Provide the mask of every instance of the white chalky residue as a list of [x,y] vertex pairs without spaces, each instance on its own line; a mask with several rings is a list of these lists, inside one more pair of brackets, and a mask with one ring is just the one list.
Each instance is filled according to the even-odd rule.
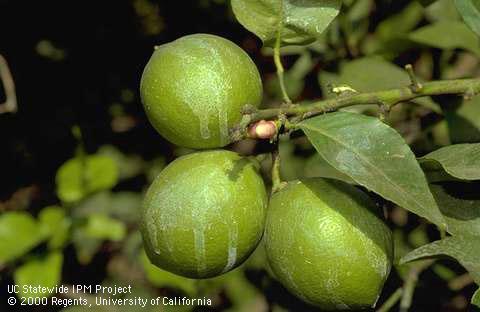
[[[220,136],[220,142],[224,144],[228,143],[229,134],[228,131],[229,127],[228,122],[228,116],[227,105],[221,102],[230,102],[230,95],[233,88],[231,78],[231,74],[225,67],[224,60],[218,52],[217,48],[207,42],[206,46],[211,54],[215,62],[218,71],[221,78],[221,85],[216,84],[216,91],[222,90],[220,91],[217,97],[217,101],[216,105],[218,117],[218,124]],[[225,57],[228,62],[232,62],[234,63],[233,67],[237,68],[241,64],[238,64],[238,57],[229,49],[224,49],[223,52],[227,54]]]
[[196,263],[197,269],[197,273],[201,274],[205,271],[206,267],[205,243],[205,238],[203,225],[202,225],[200,221],[194,228],[194,246]]
[[[176,230],[180,224],[179,222],[184,218],[185,205],[189,206],[188,202],[184,202],[181,206],[178,202],[178,194],[175,190],[180,189],[178,185],[184,183],[188,176],[194,174],[190,171],[186,171],[172,180],[164,180],[164,186],[161,192],[155,193],[152,202],[161,207],[170,207],[168,211],[160,210],[162,211],[154,210],[156,213],[152,217],[160,232],[157,234],[156,227],[152,227],[152,232],[155,232],[154,236],[157,240],[154,246],[163,245],[170,253],[176,247],[174,243]],[[205,244],[204,225],[197,211],[193,208],[191,218],[196,221],[195,226],[193,230],[194,240],[195,260],[197,264],[197,269],[200,274],[204,269],[206,264],[205,257]],[[201,166],[196,170],[205,170]],[[162,241],[158,241],[158,236],[162,237]],[[159,253],[161,251],[156,249],[155,252]]]
[[349,309],[349,306],[340,299],[337,295],[340,284],[338,280],[338,276],[339,272],[338,271],[334,269],[335,270],[330,269],[328,272],[328,276],[325,283],[326,289],[327,294],[330,296],[332,301],[338,309]]
[[[170,231],[174,229],[176,222],[176,217],[174,213],[166,213],[162,210],[152,209],[151,212],[151,217],[153,221],[150,230],[153,233],[151,237],[155,240],[154,244],[156,253],[160,255],[160,249],[156,247],[163,245],[170,252],[172,252],[171,237]],[[160,207],[166,206],[172,200],[172,188],[176,188],[176,181],[165,181],[165,188],[161,191],[154,194],[151,202]],[[160,242],[157,238],[161,235],[162,239]]]
[[158,255],[160,254],[160,249],[157,247],[159,246],[158,239],[158,234],[157,230],[156,221],[154,217],[153,222],[150,222],[147,224],[149,236],[154,249],[153,251]]
[[347,310],[351,308],[346,304],[344,303],[338,303],[340,304],[336,304],[336,309],[341,310]]
[[202,138],[205,139],[209,139],[210,137],[210,131],[208,127],[208,116],[205,116],[204,114],[203,118],[200,119],[200,133]]
[[[226,196],[227,199],[229,195],[219,194],[216,192],[217,197],[211,195],[216,193],[211,191],[211,187],[216,189],[214,184],[209,184],[209,187],[205,187],[200,191],[196,191],[195,197],[199,200],[194,202],[202,202],[203,206],[197,206],[192,209],[192,220],[195,225],[193,230],[194,232],[194,248],[197,267],[197,272],[201,273],[205,271],[207,267],[206,254],[206,247],[205,236],[208,231],[209,225],[206,218],[207,214],[217,215],[219,212],[211,211],[205,211],[202,207],[207,207],[210,209],[217,209],[222,208],[218,205],[217,196]],[[215,181],[215,177],[219,175],[216,170],[212,170],[203,176],[206,181]],[[204,168],[202,172],[206,172]]]
[[222,144],[226,144],[229,136],[228,129],[228,113],[226,109],[224,108],[220,108],[218,114],[218,119],[220,134],[220,141]]
[[[389,268],[387,256],[381,248],[375,244],[374,239],[362,232],[362,228],[374,227],[376,228],[374,232],[383,233],[382,225],[375,225],[368,223],[369,217],[369,213],[366,211],[360,211],[364,215],[357,218],[359,227],[360,228],[354,227],[354,230],[358,232],[358,235],[361,241],[363,249],[366,253],[366,258],[373,269],[383,278],[387,277]],[[381,242],[385,239],[377,237],[378,241]]]
[[[295,263],[289,263],[295,260],[290,257],[292,250],[296,249],[295,238],[295,227],[290,227],[285,230],[286,238],[281,253],[277,262],[285,265],[279,267],[282,275],[286,277],[289,282],[289,284],[298,295],[302,293],[294,278],[295,272],[290,271],[289,268],[295,269]],[[292,223],[296,224],[299,223],[302,217],[302,213],[298,213],[295,218],[297,219]],[[280,217],[277,224],[283,224],[285,221]],[[276,235],[274,231],[271,236],[273,237]],[[281,206],[285,203],[281,202]],[[280,225],[279,228],[283,228]]]
[[[178,235],[178,230],[187,231],[192,239],[190,243],[192,247],[193,259],[189,259],[196,267],[196,271],[200,274],[205,274],[208,268],[208,260],[214,250],[209,250],[210,242],[213,236],[212,232],[219,223],[225,223],[228,227],[224,234],[224,252],[220,255],[226,258],[218,269],[225,272],[231,270],[237,263],[237,259],[241,250],[238,243],[240,232],[239,224],[235,223],[235,219],[233,215],[229,218],[221,218],[225,215],[225,211],[232,208],[225,203],[230,203],[235,195],[231,187],[225,187],[225,180],[221,176],[234,169],[235,163],[220,163],[220,168],[213,168],[206,159],[204,165],[199,165],[194,168],[182,172],[172,178],[167,169],[161,173],[159,179],[162,186],[161,191],[153,193],[151,202],[160,209],[152,209],[150,213],[151,223],[156,224],[158,232],[151,239],[159,239],[153,246],[160,246],[161,251],[177,250],[175,235]],[[201,176],[207,183],[192,181],[185,185],[191,176]],[[199,188],[197,183],[202,183],[203,187]],[[185,259],[176,259],[181,263]],[[254,222],[259,222],[256,217]]]
[[335,270],[329,269],[328,273],[328,277],[325,281],[325,286],[328,294],[334,297],[336,292],[339,285],[338,278],[338,272]]
[[[281,269],[286,276],[288,281],[289,281],[289,284],[293,289],[296,293],[300,294],[302,293],[294,280],[290,271],[287,270],[282,267]],[[281,262],[284,263],[284,261]]]
[[[187,104],[197,118],[199,118],[200,130],[200,134],[203,139],[210,138],[212,129],[209,128],[210,117],[217,115],[220,139],[221,143],[225,143],[228,138],[228,114],[224,102],[229,100],[227,96],[231,88],[230,74],[225,68],[222,57],[218,52],[217,48],[208,41],[204,39],[190,38],[197,48],[204,50],[203,54],[207,54],[211,62],[203,65],[201,61],[196,61],[197,57],[190,55],[180,55],[184,62],[184,66],[189,66],[196,67],[199,72],[209,75],[201,80],[195,82],[198,86],[197,90],[186,90],[182,101]],[[205,92],[200,96],[198,90]],[[196,105],[193,103],[201,103],[201,105]],[[235,59],[233,56],[230,61]]]
[[229,235],[228,254],[227,263],[222,272],[223,273],[227,272],[232,269],[236,262],[237,255],[238,237],[238,224],[235,223],[230,225],[231,227],[229,231]]
[[[185,75],[184,79],[179,79],[174,83],[176,84],[175,89],[183,91],[176,94],[181,100],[199,120],[200,134],[203,139],[207,139],[210,138],[209,117],[211,111],[212,99],[205,95],[211,91],[206,89],[202,84],[205,83],[207,88],[209,86],[207,78],[200,80],[193,78],[198,89],[194,90],[182,87],[185,85],[191,85],[188,80],[192,79],[192,75]],[[195,68],[201,72],[205,72],[205,67],[197,65],[202,62],[199,62],[197,57],[191,54],[183,53],[179,53],[175,56],[180,58],[185,71],[188,72]],[[203,90],[204,93],[201,96],[197,90]],[[200,105],[196,105],[196,103],[200,103]]]
[[378,247],[371,241],[372,240],[360,232],[359,234],[362,244],[363,248],[366,253],[366,258],[371,266],[382,278],[386,275],[385,270],[386,272],[386,265],[387,261],[383,255],[378,254]]
[[377,304],[379,299],[380,299],[380,295],[382,294],[379,293],[376,298],[374,302],[371,307],[374,308],[375,308]]
[[[228,272],[233,268],[237,261],[238,247],[239,226],[235,219],[235,215],[231,213],[230,220],[226,219],[225,221],[228,228],[229,229],[228,234],[228,240],[227,259],[225,267],[223,268],[222,273]],[[232,193],[225,189],[225,194],[220,195],[230,197]],[[230,164],[227,170],[233,170],[234,165]],[[246,214],[246,207],[244,204],[243,211]],[[239,193],[242,193],[243,189],[242,185]]]
[[[198,96],[195,91],[191,90],[183,92],[184,97],[183,102],[189,107],[193,114],[197,117],[199,121],[199,125],[200,135],[202,139],[209,139],[211,135],[209,127],[209,117],[211,114],[211,102],[209,105],[208,101],[212,101],[212,99],[206,99],[201,97],[195,99],[196,96]],[[197,102],[204,102],[200,105],[196,105]],[[199,87],[201,89],[201,83]]]

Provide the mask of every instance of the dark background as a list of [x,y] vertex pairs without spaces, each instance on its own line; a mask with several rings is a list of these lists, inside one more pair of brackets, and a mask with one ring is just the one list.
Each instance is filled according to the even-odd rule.
[[[121,1],[117,0],[91,1],[38,1],[0,0],[0,53],[8,60],[16,85],[18,108],[17,114],[0,114],[0,200],[7,209],[26,209],[34,215],[43,207],[58,203],[55,191],[55,175],[59,167],[74,154],[79,142],[72,133],[72,127],[78,125],[82,132],[85,148],[88,153],[95,153],[100,146],[110,144],[127,154],[136,154],[147,162],[162,154],[169,163],[178,153],[173,146],[158,135],[149,124],[143,112],[138,93],[139,83],[143,68],[151,55],[154,45],[171,41],[186,34],[197,33],[211,33],[228,38],[246,50],[258,66],[264,81],[269,80],[275,70],[271,57],[261,54],[261,42],[236,22],[226,1],[155,1],[141,0]],[[464,311],[469,308],[456,308],[454,300],[459,294],[469,299],[475,288],[472,284],[459,293],[448,290],[444,281],[429,270],[421,278],[411,311]],[[70,245],[64,249],[63,281],[72,284],[100,283],[108,275],[106,267],[111,255],[108,245],[101,249],[89,265],[82,265],[76,260],[74,248]],[[309,309],[289,294],[277,283],[270,281],[267,288],[261,286],[267,274],[260,270],[246,270],[247,279],[262,291],[272,311],[276,305],[291,311]],[[411,1],[376,1],[376,8],[371,12],[369,30],[373,31],[381,21],[402,10]],[[320,62],[306,78],[306,86],[296,100],[322,97],[322,91],[316,80],[317,73],[322,67],[334,71],[338,66],[338,60],[325,63]],[[147,183],[146,175],[139,175],[118,184],[114,190],[141,192]],[[5,303],[8,295],[2,291],[12,280],[12,268],[4,268],[0,277],[0,311],[11,311]],[[402,282],[397,273],[393,271],[380,301],[384,301]],[[402,64],[419,57],[419,50],[409,50],[393,59],[393,63]],[[459,274],[464,272],[460,265],[444,260],[443,264]],[[222,310],[230,305],[225,293],[220,293],[221,300],[217,310]],[[413,217],[404,229],[407,233],[420,223]],[[438,118],[427,114],[421,122],[428,123]],[[287,68],[294,62],[294,57],[285,57],[284,61]],[[439,59],[439,50],[432,49],[433,60]],[[431,78],[439,78],[439,70],[434,70]],[[353,55],[347,53],[342,59],[354,59]],[[436,234],[430,228],[427,232],[433,238]],[[440,98],[439,103],[448,102],[450,99]],[[0,102],[4,100],[3,89],[0,93]],[[44,49],[46,41],[50,49]],[[42,311],[53,311],[50,307]]]
[[[166,152],[166,142],[154,132],[146,121],[138,96],[138,87],[143,68],[151,54],[153,45],[171,41],[186,34],[197,33],[211,33],[228,38],[246,49],[260,67],[260,72],[270,72],[274,70],[271,63],[260,55],[261,42],[234,20],[227,6],[221,1],[155,1],[160,15],[158,21],[160,31],[152,35],[147,29],[148,17],[142,17],[135,9],[135,1],[41,1],[1,0],[0,5],[0,51],[8,61],[16,83],[19,111],[16,115],[0,115],[0,128],[1,150],[0,171],[2,179],[6,184],[0,191],[3,200],[20,187],[34,183],[51,188],[56,168],[73,154],[76,142],[70,130],[73,125],[79,125],[83,131],[87,150],[92,151],[105,142],[111,142],[123,149],[148,156],[161,150]],[[110,124],[109,105],[120,102],[121,91],[126,89],[134,92],[134,99],[129,103],[121,103],[122,107],[135,118],[135,126],[129,133],[118,135],[113,133]],[[66,57],[59,61],[38,54],[36,47],[41,40],[50,40],[56,48],[64,51]],[[379,7],[372,18],[372,23],[402,7],[406,1],[379,3]],[[316,84],[311,84],[309,95],[319,95],[320,91]]]

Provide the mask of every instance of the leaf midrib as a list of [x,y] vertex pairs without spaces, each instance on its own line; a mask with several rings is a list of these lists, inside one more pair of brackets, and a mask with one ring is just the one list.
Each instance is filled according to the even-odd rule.
[[[412,200],[415,204],[423,209],[427,208],[422,205],[416,201],[414,197],[409,195],[410,194],[399,185],[394,183],[385,173],[374,166],[358,152],[354,149],[350,149],[370,166],[373,167],[374,170],[378,172],[383,176],[384,176],[389,183],[394,186],[398,186],[399,189],[402,193],[408,195],[405,197],[408,197],[412,199]],[[303,128],[304,127],[311,130],[316,130],[327,137],[328,137],[343,146],[348,149],[348,145],[334,137],[316,128],[313,128],[305,124],[303,124]],[[356,179],[349,175],[351,177],[355,180],[358,180]]]

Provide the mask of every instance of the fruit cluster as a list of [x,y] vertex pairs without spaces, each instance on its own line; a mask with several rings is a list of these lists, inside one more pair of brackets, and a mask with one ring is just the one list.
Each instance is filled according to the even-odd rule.
[[315,178],[292,181],[269,198],[262,178],[252,161],[230,151],[218,149],[229,144],[229,129],[240,122],[242,108],[247,105],[258,107],[262,98],[262,82],[256,66],[245,52],[231,41],[213,35],[196,34],[187,36],[156,48],[143,73],[141,84],[141,97],[149,120],[161,135],[176,145],[197,149],[211,149],[179,157],[164,169],[149,188],[145,198],[141,221],[141,227],[145,248],[150,261],[162,269],[190,278],[209,278],[228,272],[243,263],[255,249],[263,236],[269,265],[277,279],[288,289],[306,302],[328,310],[365,308],[375,305],[390,270],[393,253],[391,232],[376,215],[376,208],[367,195],[353,186],[339,181]]

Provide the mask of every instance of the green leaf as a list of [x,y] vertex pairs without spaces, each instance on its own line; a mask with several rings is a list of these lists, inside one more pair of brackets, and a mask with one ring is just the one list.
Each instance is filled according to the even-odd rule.
[[480,37],[480,0],[453,0],[458,10],[466,24]]
[[36,220],[29,214],[25,212],[5,212],[0,217],[0,265],[2,265],[9,261],[21,256],[27,252],[32,248],[44,240],[45,236]]
[[111,200],[111,204],[110,215],[116,218],[128,223],[135,224],[139,218],[140,213],[143,199],[142,195],[140,193],[130,192],[117,192],[112,195]]
[[76,217],[87,217],[92,214],[97,213],[105,214],[130,224],[135,224],[139,217],[139,212],[141,208],[142,198],[141,194],[133,192],[119,192],[111,193],[106,191],[104,192],[100,192],[90,196],[77,205],[73,207],[73,215]]
[[393,263],[396,271],[399,275],[401,279],[405,279],[409,271],[410,265],[400,265],[399,262],[402,257],[412,250],[411,246],[407,242],[406,236],[404,232],[399,229],[394,229],[393,232],[394,259]]
[[480,142],[480,96],[475,96],[471,101],[464,101],[456,111],[447,111],[445,115],[448,125],[451,141],[454,143],[475,143]]
[[430,242],[426,229],[426,226],[423,224],[416,228],[411,232],[408,235],[408,241],[410,245],[416,248],[426,244]]
[[344,84],[348,85],[360,92],[370,92],[391,89],[403,86],[407,86],[411,83],[408,75],[406,71],[393,64],[378,57],[364,57],[353,61],[342,64],[340,72],[340,76],[339,80]]
[[245,276],[242,270],[235,270],[226,274],[225,283],[225,291],[232,303],[235,308],[230,311],[252,311],[257,300],[263,299],[259,291]]
[[158,157],[160,158],[156,158],[151,161],[150,162],[147,168],[146,173],[147,179],[150,183],[154,181],[154,180],[160,172],[164,169],[167,164],[165,158],[163,157]]
[[448,267],[440,264],[434,264],[432,267],[432,271],[439,277],[445,281],[449,281],[456,277],[457,277],[457,273]]
[[[90,312],[93,310],[87,305],[80,305],[74,306],[76,305],[71,305],[59,311],[64,312]],[[95,312],[113,312],[111,307],[107,305],[105,306],[96,305],[95,308]],[[90,297],[88,297],[84,295],[84,296],[87,300],[92,297],[88,296]],[[92,300],[92,303],[95,304],[95,300]],[[119,312],[118,309],[115,309],[115,312]],[[152,312],[149,310],[145,310],[150,312]]]
[[88,216],[85,224],[76,228],[73,234],[72,240],[76,250],[79,262],[83,264],[88,264],[101,246],[103,240],[120,241],[126,236],[126,226],[121,222],[111,218],[101,212],[97,212],[89,215]]
[[123,153],[115,147],[111,145],[103,145],[98,150],[98,154],[109,157],[114,160],[117,164],[120,179],[126,179],[134,177],[142,173],[145,167],[145,163],[143,159],[138,155],[127,155]]
[[480,42],[478,38],[463,22],[457,21],[442,21],[421,28],[413,32],[409,35],[409,39],[417,43],[441,49],[463,49],[471,52],[480,57]]
[[411,31],[421,22],[424,17],[424,9],[417,1],[412,1],[399,12],[380,22],[375,31],[375,35],[367,37],[363,44],[362,49],[365,55],[379,54],[388,59],[394,59],[412,46],[412,43],[407,40],[407,34]]
[[[285,84],[287,92],[292,99],[296,99],[300,95],[304,88],[305,82],[304,78],[311,70],[315,64],[312,60],[310,53],[304,52],[299,57],[291,68],[291,69],[286,72],[284,76]],[[266,91],[276,97],[281,96],[282,94],[279,83],[277,75],[273,75],[271,79],[267,80],[267,83],[265,87]]]
[[106,215],[102,214],[93,214],[88,217],[87,223],[84,229],[86,235],[95,238],[108,240],[115,241],[120,241],[125,237],[126,231],[125,225],[121,222],[111,218]]
[[433,141],[434,146],[442,146],[451,145],[450,135],[449,133],[448,124],[446,120],[442,120],[433,126],[431,129],[432,143]]
[[408,6],[399,13],[381,22],[378,26],[376,30],[376,34],[382,38],[382,40],[388,40],[405,34],[414,29],[423,18],[423,7],[417,2],[411,2]]
[[323,157],[318,154],[315,154],[308,159],[305,165],[304,174],[305,177],[319,177],[335,179],[343,181],[351,184],[355,184],[355,181],[348,176],[339,171],[329,164]]
[[471,301],[472,304],[478,306],[476,307],[480,307],[480,289],[477,289],[477,290],[474,294]]
[[140,231],[131,231],[127,236],[124,242],[121,247],[122,253],[121,257],[126,258],[130,260],[136,259],[138,255],[138,252],[142,246],[143,243],[142,238]]
[[420,247],[409,253],[400,260],[402,264],[420,259],[431,258],[437,258],[443,256],[452,257],[462,264],[469,272],[476,283],[480,285],[480,249],[479,238],[475,236],[465,235],[460,236],[452,236]]
[[424,7],[425,5],[425,7],[430,5],[436,1],[437,0],[418,0],[419,4],[420,2]]
[[78,260],[81,264],[85,265],[89,264],[93,257],[99,249],[101,247],[102,241],[101,239],[93,238],[85,233],[83,227],[78,227],[80,228],[76,228],[72,235],[72,242],[75,248]]
[[290,76],[294,79],[300,80],[305,78],[306,75],[312,70],[316,63],[312,60],[311,54],[308,52],[306,52],[301,54],[294,64],[287,73]]
[[480,236],[480,195],[478,192],[479,183],[472,184],[453,182],[454,183],[435,184],[431,184],[430,188],[439,207],[446,220],[449,233],[453,235],[462,235],[464,234]]
[[87,195],[91,193],[111,188],[117,184],[119,175],[117,165],[113,159],[107,156],[95,155],[78,157],[69,160],[60,167],[56,176],[57,190],[57,194],[60,199],[65,202],[75,202],[81,200]]
[[112,200],[112,195],[109,191],[104,191],[92,195],[87,197],[81,202],[73,207],[72,212],[73,217],[82,217],[87,218],[90,214],[100,213],[110,215],[112,208],[111,202]]
[[195,280],[176,275],[161,269],[152,264],[149,260],[144,251],[142,251],[140,255],[140,262],[142,265],[147,278],[149,282],[158,287],[167,287],[179,289],[188,295],[193,296],[196,294],[196,287]]
[[[407,86],[411,84],[410,79],[406,71],[396,65],[378,57],[364,57],[353,61],[342,64],[338,81],[351,87],[360,92],[372,92],[397,88]],[[436,103],[432,101],[430,97],[413,100],[414,103],[428,108],[437,113],[441,113],[441,109]]]
[[466,180],[480,180],[480,143],[474,144],[459,144],[447,146],[439,149],[424,156],[419,159],[420,164],[424,169],[431,170],[437,170],[442,168],[450,175],[456,178]]
[[408,241],[406,237],[406,233],[402,231],[399,229],[394,229],[393,231],[394,259],[394,263],[397,264],[400,260],[405,255],[412,250],[412,248],[408,243]]
[[341,0],[323,0],[325,1],[311,0],[297,1],[293,0],[232,0],[231,3],[233,11],[238,21],[247,29],[255,34],[268,46],[273,46],[276,38],[279,32],[282,46],[289,45],[301,45],[310,43],[320,38],[322,33],[338,14],[341,6]]
[[373,0],[355,0],[351,5],[351,6],[348,10],[347,14],[348,18],[348,21],[352,23],[361,21],[368,18],[372,9],[374,2]]
[[297,179],[302,174],[305,163],[305,159],[301,157],[295,155],[295,145],[292,141],[288,140],[281,140],[279,143],[280,165],[280,171],[281,175],[284,180],[289,181]]
[[[35,259],[27,262],[18,268],[14,273],[15,284],[19,285],[21,297],[48,297],[55,294],[54,287],[60,284],[61,280],[61,274],[63,259],[63,255],[59,252],[49,254],[45,259]],[[28,286],[38,286],[50,288],[51,291],[34,293],[31,292],[27,293],[23,293],[23,285]]]
[[49,206],[41,210],[39,214],[39,221],[43,231],[48,238],[49,236],[48,247],[51,249],[61,248],[65,244],[69,237],[70,220],[66,217],[64,209],[60,207],[56,206]]
[[[374,0],[355,0],[350,5],[343,1],[342,14],[334,21],[326,34],[336,38],[329,38],[329,43],[333,46],[338,46],[340,31],[344,39],[342,39],[351,51],[357,51],[363,39],[368,35],[369,27],[369,20],[368,18],[374,6]],[[324,55],[327,59],[328,56]],[[334,31],[336,35],[333,35]]]
[[457,11],[453,1],[451,0],[436,0],[433,4],[426,8],[425,13],[426,18],[431,22],[444,21],[451,21],[460,20],[460,16]]
[[318,152],[330,165],[351,178],[357,183],[373,191],[404,208],[425,218],[438,225],[445,225],[445,221],[438,208],[429,188],[424,174],[410,149],[401,136],[393,129],[375,118],[353,113],[343,112],[336,112],[323,115],[301,122],[300,127],[305,133]]

